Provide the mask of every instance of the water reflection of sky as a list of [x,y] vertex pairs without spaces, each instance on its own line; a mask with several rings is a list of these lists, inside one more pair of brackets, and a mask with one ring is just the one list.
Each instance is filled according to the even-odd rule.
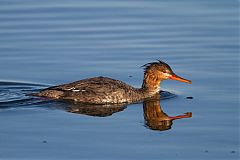
[[[59,84],[93,76],[107,76],[124,81],[137,87],[141,86],[143,72],[140,66],[159,58],[168,62],[176,73],[192,80],[193,84],[189,85],[168,81],[162,83],[162,87],[167,90],[178,94],[177,98],[161,101],[162,109],[169,115],[176,115],[189,111],[193,112],[193,118],[174,121],[172,129],[165,132],[153,132],[143,127],[145,125],[143,115],[142,104],[129,105],[124,111],[105,118],[96,118],[67,113],[60,110],[42,108],[26,107],[1,110],[0,123],[2,127],[0,134],[0,158],[7,159],[7,158],[46,159],[50,157],[57,159],[76,159],[80,157],[88,159],[92,158],[107,159],[125,158],[134,159],[155,159],[160,157],[174,159],[236,159],[239,154],[238,148],[239,144],[239,122],[238,113],[239,102],[238,98],[239,92],[238,22],[238,1],[205,1],[186,0],[182,1],[134,1],[100,1],[61,1],[50,0],[36,1],[26,0],[18,1],[0,1],[0,65],[1,81],[17,81],[32,82],[42,84]],[[184,99],[190,95],[195,99]],[[94,155],[89,151],[94,151]]]

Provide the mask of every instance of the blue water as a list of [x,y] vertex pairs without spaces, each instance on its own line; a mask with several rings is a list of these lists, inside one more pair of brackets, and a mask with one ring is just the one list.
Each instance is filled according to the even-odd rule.
[[[134,0],[123,1],[104,0],[100,1],[72,0],[67,1],[59,0],[43,0],[39,1],[27,0],[0,0],[0,127],[0,159],[118,159],[185,159],[234,160],[239,158],[239,33],[239,2],[235,0],[202,1],[192,0],[173,1],[153,0],[138,1]],[[141,87],[143,75],[142,65],[156,60],[160,59],[166,61],[178,75],[192,80],[193,85],[172,81],[164,81],[161,85],[162,89],[176,95],[172,98],[160,101],[161,109],[169,116],[181,115],[187,112],[192,112],[192,117],[173,121],[170,129],[162,131],[154,130],[147,126],[144,117],[143,103],[114,107],[110,110],[104,110],[105,116],[90,116],[85,114],[84,108],[79,109],[81,114],[77,113],[76,107],[63,103],[33,99],[25,94],[48,86],[66,83],[93,76],[106,76],[121,80],[136,87]]]

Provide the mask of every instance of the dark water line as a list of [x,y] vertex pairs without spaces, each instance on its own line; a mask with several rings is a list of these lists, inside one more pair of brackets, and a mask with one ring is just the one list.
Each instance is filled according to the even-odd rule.
[[46,87],[49,85],[41,84],[32,83],[22,82],[18,82],[4,81],[0,81],[0,87],[9,86],[16,86],[20,88],[22,87],[20,86],[25,86],[29,87],[34,86],[42,87]]

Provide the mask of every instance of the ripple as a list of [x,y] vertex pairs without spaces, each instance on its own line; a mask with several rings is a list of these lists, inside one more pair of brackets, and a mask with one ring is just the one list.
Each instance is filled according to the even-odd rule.
[[160,92],[161,100],[174,98],[178,96],[177,95],[168,91],[162,91]]
[[6,108],[10,107],[26,105],[29,104],[37,103],[40,101],[34,101],[35,98],[28,96],[28,95],[34,91],[36,91],[46,87],[46,85],[38,84],[27,83],[15,82],[0,82],[0,108]]

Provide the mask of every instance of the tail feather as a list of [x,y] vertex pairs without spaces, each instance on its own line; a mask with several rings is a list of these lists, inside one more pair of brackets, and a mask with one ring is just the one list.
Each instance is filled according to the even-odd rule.
[[34,96],[41,97],[46,97],[56,99],[58,99],[63,96],[64,92],[55,90],[44,90],[42,91],[41,91],[37,93],[33,93],[30,95]]

